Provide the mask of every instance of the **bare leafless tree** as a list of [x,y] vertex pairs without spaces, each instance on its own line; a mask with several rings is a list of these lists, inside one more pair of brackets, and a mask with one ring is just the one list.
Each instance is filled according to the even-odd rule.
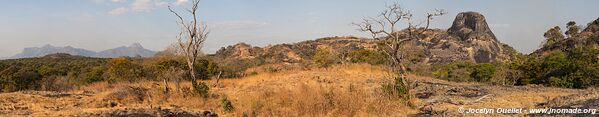
[[203,45],[206,40],[209,33],[207,29],[207,25],[206,25],[200,21],[199,16],[197,11],[200,0],[192,0],[192,4],[191,9],[185,9],[191,16],[191,20],[186,20],[183,16],[176,12],[169,6],[169,11],[176,15],[179,21],[177,22],[181,30],[178,36],[176,37],[178,42],[179,47],[183,54],[186,60],[188,68],[188,71],[195,82],[196,76],[194,65],[195,66],[197,60],[201,54],[201,50]]
[[[376,17],[371,17],[363,18],[361,22],[353,24],[359,27],[358,31],[366,32],[370,34],[373,39],[380,40],[383,46],[381,48],[382,52],[388,57],[389,61],[389,66],[394,72],[399,74],[399,76],[404,83],[407,84],[405,79],[406,70],[406,66],[402,64],[404,57],[404,51],[402,47],[403,43],[414,40],[419,41],[423,39],[423,34],[430,29],[428,29],[433,18],[439,16],[446,14],[445,10],[435,10],[434,12],[426,14],[426,18],[424,26],[419,26],[423,23],[418,24],[414,24],[412,19],[413,15],[409,10],[402,9],[398,3],[390,5]],[[400,28],[407,28],[407,34],[399,34]],[[405,23],[404,27],[401,26],[403,20]],[[425,53],[428,50],[424,49]],[[426,44],[425,42],[420,44]]]
[[[363,18],[363,21],[359,23],[354,23],[354,25],[358,26],[360,31],[367,32],[371,35],[373,39],[381,40],[384,46],[382,50],[391,60],[390,66],[396,70],[401,74],[404,74],[406,71],[406,67],[401,64],[404,56],[402,53],[402,43],[413,40],[421,40],[424,33],[428,30],[433,17],[440,16],[447,13],[443,10],[436,10],[432,13],[427,13],[427,17],[424,27],[419,27],[419,25],[415,25],[412,20],[413,15],[407,10],[401,8],[399,4],[395,3],[395,4],[389,6],[377,17]],[[402,20],[406,21],[407,25],[407,36],[402,36],[397,33],[400,29],[401,22]]]

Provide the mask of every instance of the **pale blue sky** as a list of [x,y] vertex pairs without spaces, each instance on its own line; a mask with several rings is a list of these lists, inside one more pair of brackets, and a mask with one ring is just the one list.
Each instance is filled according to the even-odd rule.
[[[434,20],[433,27],[445,29],[450,26],[457,13],[464,11],[476,11],[485,15],[489,24],[499,40],[512,46],[521,52],[528,53],[536,49],[543,39],[542,34],[549,28],[556,25],[564,26],[567,21],[573,20],[583,25],[599,17],[598,0],[444,0],[271,0],[202,0],[200,8],[202,19],[208,24],[212,32],[204,49],[211,53],[223,46],[229,45],[241,42],[262,46],[268,44],[289,43],[329,36],[345,36],[349,35],[366,36],[350,24],[357,21],[366,16],[375,16],[383,9],[386,4],[399,3],[405,8],[411,9],[417,18],[422,18],[423,14],[436,8],[445,10],[450,13]],[[138,42],[147,48],[154,50],[161,50],[174,41],[177,34],[176,19],[168,12],[166,5],[177,7],[178,2],[183,4],[186,0],[1,0],[0,5],[0,57],[12,56],[26,47],[35,47],[51,44],[57,46],[73,46],[97,51],[127,45]]]

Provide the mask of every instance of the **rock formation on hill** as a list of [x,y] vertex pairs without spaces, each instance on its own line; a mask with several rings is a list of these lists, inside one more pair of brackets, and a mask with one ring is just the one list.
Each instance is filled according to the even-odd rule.
[[[487,24],[484,16],[475,12],[464,12],[458,14],[452,26],[448,30],[434,29],[430,29],[426,31],[421,41],[409,41],[403,44],[405,54],[411,59],[417,57],[418,59],[409,60],[428,64],[443,64],[458,61],[470,61],[479,63],[501,61],[509,61],[512,55],[518,53],[511,47],[498,41]],[[377,41],[372,39],[359,38],[353,37],[333,37],[313,40],[290,44],[281,44],[263,47],[254,47],[244,43],[237,44],[232,46],[221,48],[214,56],[222,59],[237,60],[244,60],[259,59],[253,61],[258,61],[264,63],[286,62],[291,63],[309,60],[317,49],[324,49],[329,50],[333,54],[342,57],[352,50],[362,49],[371,50],[377,50]],[[407,34],[407,30],[396,32],[400,35]]]
[[452,25],[448,30],[447,32],[450,34],[458,36],[463,40],[474,40],[497,41],[497,39],[488,26],[486,20],[484,16],[476,12],[462,12],[457,15]]
[[476,62],[485,62],[504,61],[509,60],[512,53],[517,53],[514,49],[503,43],[499,42],[491,30],[488,26],[486,20],[484,16],[476,12],[462,12],[457,15],[454,21],[452,26],[447,31],[450,36],[446,38],[457,38],[461,41],[455,41],[455,43],[458,43],[463,46],[462,48],[467,52],[471,60],[473,60]]
[[347,53],[353,50],[360,49],[364,49],[375,50],[376,46],[376,42],[374,40],[358,38],[354,37],[331,37],[327,38],[323,38],[315,40],[310,40],[292,44],[283,44],[271,45],[264,47],[254,47],[248,44],[242,43],[222,48],[216,52],[214,56],[220,58],[224,59],[243,60],[254,59],[258,59],[262,62],[267,63],[276,63],[281,62],[292,63],[296,63],[311,59],[312,55],[319,49],[323,49],[330,50],[331,53],[338,54]]
[[592,33],[597,35],[599,32],[599,18],[597,18],[597,19],[587,25],[587,27],[581,32],[584,33]]

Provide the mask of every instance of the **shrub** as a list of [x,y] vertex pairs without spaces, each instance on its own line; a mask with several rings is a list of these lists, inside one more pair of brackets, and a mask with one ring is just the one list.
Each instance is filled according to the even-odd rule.
[[167,70],[172,68],[176,68],[185,69],[186,67],[187,66],[183,63],[176,60],[167,60],[159,62],[155,65],[157,69],[157,72],[159,72]]
[[114,58],[110,60],[109,59],[108,63],[108,67],[107,71],[110,77],[110,81],[116,81],[123,80],[131,82],[138,80],[139,80],[139,78],[143,76],[143,71],[142,66],[133,63],[131,59],[125,58]]
[[474,63],[465,61],[458,61],[460,62],[456,62],[444,65],[438,66],[436,66],[432,69],[437,69],[432,73],[434,77],[451,81],[461,82],[470,81],[470,75],[472,71],[472,67],[474,66]]
[[487,82],[494,76],[496,71],[495,67],[491,64],[487,63],[484,63],[480,64],[476,64],[478,65],[474,66],[474,69],[470,76],[474,79],[480,82]]
[[0,63],[0,71],[2,71],[8,66],[4,64],[5,63]]
[[41,79],[40,83],[41,87],[40,90],[51,91],[65,91],[73,89],[77,88],[76,87],[76,85],[72,85],[74,84],[69,80],[69,78],[65,76],[54,76],[50,77],[46,77],[42,79]]
[[99,66],[95,67],[94,67],[89,70],[91,71],[86,72],[84,76],[84,82],[87,84],[95,82],[102,81],[104,80],[104,74],[106,70],[106,68]]
[[221,104],[224,111],[225,110],[227,112],[229,112],[233,110],[234,108],[232,102],[225,97],[224,96],[221,100]]
[[386,83],[382,85],[382,89],[383,93],[387,94],[391,96],[395,96],[399,97],[405,101],[407,101],[411,99],[411,97],[409,93],[410,89],[409,84],[406,79],[398,76],[396,77],[395,77],[393,82],[391,83]]
[[312,59],[314,63],[315,66],[320,67],[327,67],[332,64],[335,63],[335,58],[328,50],[322,49],[318,49],[314,55]]
[[599,53],[599,51],[585,46],[581,46],[568,50],[556,51],[549,53],[549,55],[536,58],[531,58],[517,68],[523,73],[523,77],[518,80],[518,85],[525,85],[530,83],[535,84],[543,84],[549,86],[572,88],[584,88],[592,86],[597,86],[597,79],[599,76],[599,61],[596,57]]
[[10,92],[23,90],[34,89],[39,89],[40,85],[41,77],[41,75],[36,71],[29,69],[12,69],[12,70],[17,72],[12,72],[8,71],[11,73],[5,74],[3,73],[0,77],[2,83],[0,87],[0,89],[1,87],[3,92]]
[[498,85],[514,85],[517,83],[518,79],[522,77],[522,72],[518,70],[513,69],[503,66],[501,67],[500,67],[492,78],[491,77],[490,83]]
[[362,49],[358,50],[354,50],[349,53],[349,58],[352,63],[368,63],[373,65],[384,64],[386,56],[385,57],[382,53],[370,50]]
[[549,80],[549,85],[551,86],[558,87],[573,88],[574,86],[574,85],[571,80],[573,79],[565,79],[554,77],[550,77]]
[[450,81],[461,82],[465,82],[472,81],[470,75],[472,73],[470,68],[460,68],[458,69],[450,70],[449,73],[449,77],[446,79]]
[[209,87],[203,82],[192,81],[192,86],[196,94],[204,98],[206,98],[209,96],[208,89],[209,91]]
[[440,70],[439,71],[435,71],[431,74],[435,77],[438,78],[445,78],[449,77],[449,71],[444,70]]
[[206,80],[215,75],[219,75],[218,74],[220,71],[220,69],[218,65],[214,62],[209,60],[203,59],[202,59],[198,61],[196,65],[196,72],[199,79]]

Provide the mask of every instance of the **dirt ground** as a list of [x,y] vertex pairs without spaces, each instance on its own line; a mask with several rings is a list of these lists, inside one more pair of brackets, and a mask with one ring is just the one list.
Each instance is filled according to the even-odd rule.
[[[497,86],[479,83],[462,83],[450,82],[429,77],[409,76],[415,87],[412,91],[415,96],[414,107],[406,106],[405,102],[396,98],[390,98],[381,92],[381,84],[392,81],[384,68],[362,64],[339,65],[324,69],[300,70],[290,70],[271,73],[260,73],[256,75],[235,79],[224,79],[214,86],[214,81],[204,81],[211,85],[210,96],[206,98],[185,94],[189,89],[189,82],[182,83],[182,92],[163,92],[164,86],[161,82],[146,81],[131,83],[98,83],[83,87],[76,90],[60,92],[44,91],[24,91],[0,94],[0,116],[535,116],[527,113],[511,114],[465,114],[459,112],[460,108],[588,108],[599,109],[599,94],[596,89],[569,89],[545,87],[536,85],[522,86]],[[225,97],[232,102],[234,110],[223,110],[221,99]],[[170,82],[169,87],[174,88],[174,83]],[[576,116],[589,116],[580,113]]]

